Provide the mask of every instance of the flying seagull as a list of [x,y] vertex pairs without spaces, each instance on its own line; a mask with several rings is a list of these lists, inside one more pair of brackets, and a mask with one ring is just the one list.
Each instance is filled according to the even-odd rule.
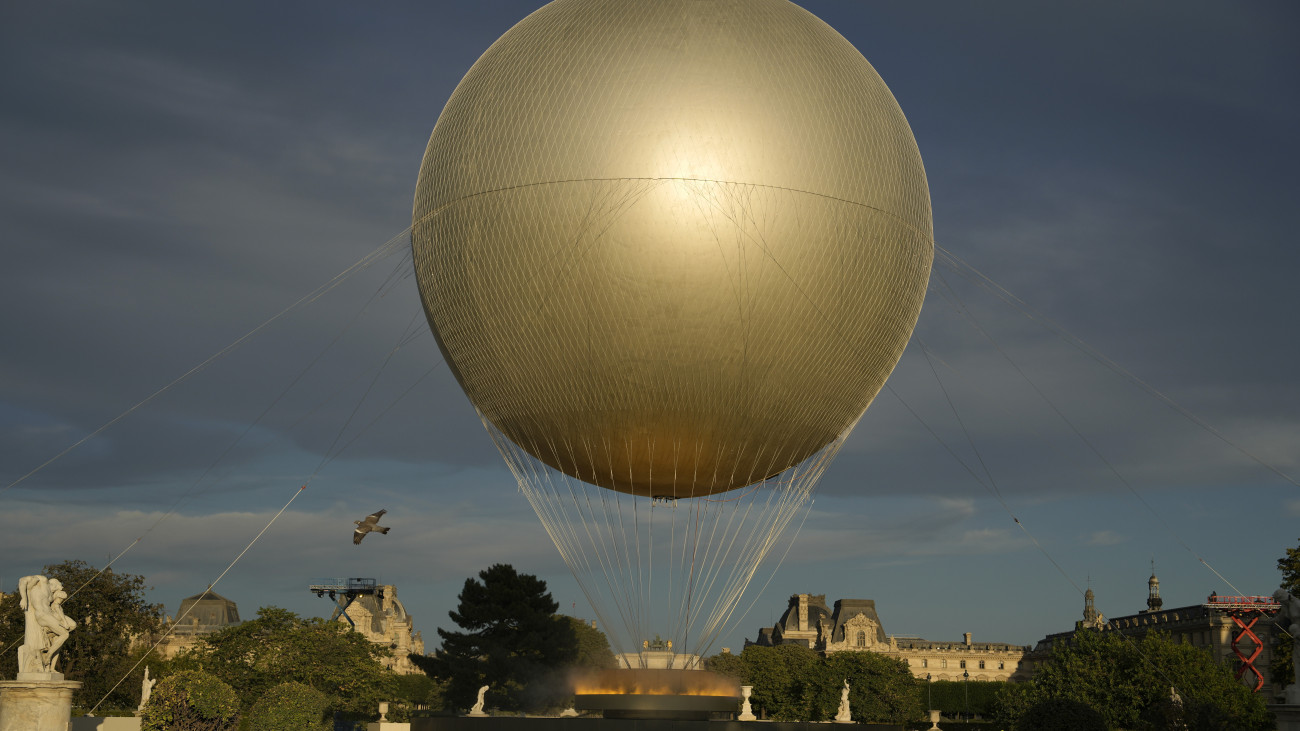
[[390,528],[378,525],[379,519],[388,511],[381,509],[362,520],[354,521],[356,528],[354,532],[353,541],[355,545],[359,545],[367,534],[373,531],[377,531],[383,534],[387,534]]

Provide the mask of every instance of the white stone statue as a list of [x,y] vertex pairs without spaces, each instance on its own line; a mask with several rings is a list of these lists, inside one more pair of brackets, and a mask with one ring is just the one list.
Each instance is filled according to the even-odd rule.
[[851,716],[849,698],[850,687],[847,679],[845,679],[841,694],[840,703],[837,715],[834,719],[836,723],[852,723]]
[[752,721],[757,720],[755,715],[753,714],[750,699],[752,691],[752,686],[741,686],[741,693],[743,701],[740,714],[738,715],[737,720],[742,721]]
[[142,714],[151,696],[152,689],[157,683],[157,679],[151,679],[149,673],[149,667],[146,665],[141,688],[141,700],[137,710],[137,714]]
[[18,650],[18,674],[33,673],[56,675],[55,681],[63,678],[56,668],[59,650],[68,639],[70,631],[76,628],[76,622],[64,615],[61,603],[69,597],[58,580],[37,575],[24,577],[19,580],[20,607],[25,612],[25,628],[24,643]]
[[1274,592],[1273,598],[1282,606],[1274,618],[1275,624],[1286,631],[1291,636],[1292,644],[1292,659],[1295,682],[1285,688],[1286,704],[1300,704],[1300,599],[1279,588]]
[[478,690],[477,701],[470,711],[469,716],[478,717],[482,717],[487,715],[484,711],[485,694],[489,687],[490,686],[484,685]]

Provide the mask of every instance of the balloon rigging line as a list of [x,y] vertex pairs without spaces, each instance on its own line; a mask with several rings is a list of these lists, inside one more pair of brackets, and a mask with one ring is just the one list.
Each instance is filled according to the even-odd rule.
[[[947,294],[946,298],[958,313],[964,316],[971,326],[988,341],[1007,362],[1089,450],[1133,496],[1165,529],[1183,548],[1238,595],[1245,595],[1241,590],[1187,543],[1159,512],[1142,496],[1134,486],[1100,450],[1047,395],[986,329],[982,326],[943,276],[939,274],[939,280]],[[959,423],[969,439],[969,433],[962,422],[950,397],[930,362],[931,369]],[[929,362],[930,350],[917,338]],[[988,470],[981,457],[981,464],[987,474]]]
[[[213,582],[208,585],[207,591],[211,591],[266,532],[318,475],[323,468],[359,437],[359,433],[341,449],[332,454],[328,453],[333,450],[373,387],[376,380],[395,352],[411,339],[409,323],[408,329],[399,339],[399,343],[388,354],[375,377],[340,430],[325,457],[301,487],[297,488],[291,497],[284,505],[230,563]],[[133,672],[148,658],[149,654],[171,635],[181,622],[197,604],[194,604],[171,624],[162,635],[139,660],[91,709],[89,713],[93,713],[121,684]],[[424,378],[421,376],[417,383]],[[387,408],[382,411],[387,412]]]
[[[1002,507],[1038,549],[1079,593],[1084,592],[1065,570],[1037,540],[1014,514],[997,490],[991,474],[934,366],[929,349],[918,335],[917,340],[929,366],[953,414],[990,481],[985,487],[993,493]],[[940,281],[951,296],[949,300],[956,310],[967,317],[978,332],[985,336],[1022,377],[1076,433],[1148,509],[1155,513],[1154,509],[1133,489],[1131,485],[1118,471],[1074,426],[1070,421],[1000,346],[975,319],[973,315],[940,274]],[[1121,632],[1122,639],[1129,644],[1150,667],[1173,685],[1177,685],[1164,670],[1142,651],[1135,639]],[[919,416],[896,392],[891,389],[895,396],[949,452],[956,459],[982,484],[978,477]],[[1194,551],[1170,528],[1176,540],[1205,566],[1240,595],[1241,591]],[[1261,617],[1268,618],[1261,609],[1255,611]],[[1168,527],[1167,523],[1157,514],[1157,518]],[[1283,627],[1282,633],[1290,636]]]
[[[1218,431],[1164,394],[1121,367],[1115,362],[1096,351],[1079,338],[1075,337],[1063,328],[1047,318],[1039,316],[1020,299],[996,282],[931,240],[935,251],[948,258],[950,265],[960,272],[963,268],[976,275],[980,281],[993,288],[994,293],[1022,311],[1026,315],[1043,323],[1059,335],[1081,349],[1095,359],[1141,387],[1164,402],[1171,407],[1245,455],[1294,485],[1300,486],[1295,480],[1271,465],[1266,463],[1241,447],[1229,440]],[[830,319],[815,303],[803,288],[799,286],[767,247],[750,237],[759,246],[759,250],[766,255],[814,310],[839,336],[842,342],[851,345],[847,337],[834,326]],[[1048,558],[1077,590],[1081,591],[1077,585],[1046,552],[1020,521],[1010,510],[1003,499],[978,449],[975,452],[981,465],[990,481],[985,487],[990,490],[1020,528]],[[1199,560],[1230,586],[1234,586],[1228,581],[1203,559],[1197,556]],[[886,382],[885,387],[890,389],[891,393],[902,402],[897,392]],[[962,428],[974,450],[974,444],[970,438],[969,433],[962,423]],[[919,415],[904,403],[909,412],[919,420]],[[958,459],[953,451],[944,444],[945,448],[965,466],[965,462]],[[938,440],[938,435],[922,422],[933,436]],[[922,344],[922,349],[929,361],[928,349]],[[981,484],[986,484],[977,477],[977,481]],[[936,381],[938,379],[937,372],[935,372]],[[932,371],[934,363],[930,363]],[[945,398],[948,395],[944,390]],[[947,282],[940,277],[941,281]]]
[[1138,491],[1134,486],[1100,450],[1063,412],[1038,385],[1002,347],[998,341],[980,324],[973,314],[940,273],[939,278],[943,286],[950,294],[957,307],[957,311],[964,316],[975,330],[985,338],[1020,376],[1090,451],[1153,517],[1155,517],[1174,539],[1196,559],[1240,596],[1243,592],[1212,566],[1179,535],[1165,519]]
[[212,363],[229,354],[253,336],[302,306],[315,301],[354,274],[367,268],[379,259],[391,254],[398,244],[406,241],[410,231],[409,227],[337,275],[324,285],[317,288],[229,344],[183,374],[31,470],[1,488],[0,495],[23,482],[152,401],[165,392],[194,376]]
[[[89,579],[84,582],[71,593],[64,601],[65,603],[75,598],[80,591],[93,582],[106,571],[115,562],[123,556],[128,551],[143,539],[143,536],[137,538],[133,541],[115,557],[108,562],[104,567],[100,569]],[[2,651],[0,651],[0,656],[5,655],[25,639],[22,634]]]
[[[994,493],[999,503],[1025,535],[1032,541],[1035,546],[1074,588],[1082,594],[1082,590],[1069,574],[1055,559],[1027,528],[1012,512],[1009,507],[999,494]],[[1178,685],[1149,657],[1143,652],[1135,640],[1124,633],[1119,633],[1119,636],[1130,645],[1147,664],[1173,686]],[[940,388],[944,390],[945,397],[947,397],[947,392],[938,376],[938,374],[928,356],[928,349],[922,344],[922,352],[927,353],[926,358],[935,376],[936,381],[940,384]],[[958,422],[969,443],[978,456],[979,452],[964,424],[958,416]],[[956,410],[949,398],[948,403],[956,417]],[[989,479],[992,480],[992,475],[989,473]],[[981,465],[985,464],[981,458]],[[989,488],[988,484],[984,487]],[[991,488],[991,492],[995,491]],[[933,435],[933,430],[930,430]]]
[[312,475],[313,479],[322,468],[336,457],[342,450],[335,452],[335,448],[367,399],[381,376],[393,357],[413,336],[412,327],[420,313],[416,312],[408,322],[407,328],[399,339],[399,343],[389,351],[368,385],[331,443],[324,453],[321,461]]
[[[785,550],[775,564],[762,588],[757,592],[753,593],[749,606],[732,622],[728,619],[729,624],[719,629],[700,655],[706,655],[712,644],[719,637],[726,632],[735,630],[752,609],[759,599],[765,592],[794,545],[816,501],[810,500],[806,504],[803,517],[791,538],[786,544]],[[735,611],[735,606],[728,613],[729,618]]]
[[[708,515],[708,503],[697,503],[689,513],[689,527],[684,533],[680,562],[681,573],[687,585],[682,597],[684,605],[678,612],[679,621],[683,622],[682,633],[689,633],[696,613],[696,594],[701,591],[709,594],[720,578],[720,566],[710,561],[727,559],[738,549],[741,555],[761,559],[771,548],[771,536],[778,532],[778,528],[788,525],[788,520],[793,514],[792,510],[804,502],[808,496],[805,492],[796,503],[784,498],[773,503],[770,495],[766,503],[769,507],[764,513],[770,515],[774,509],[779,521],[768,532],[768,540],[756,542],[751,541],[743,545],[736,544],[736,536],[729,531],[737,513],[731,513],[731,519],[726,524],[722,523],[720,514]],[[619,564],[629,566],[632,559],[626,544],[627,529],[626,522],[619,520],[617,526],[610,513],[610,500],[603,490],[600,499],[604,523],[608,528],[607,535],[612,536],[615,531],[624,538],[613,545],[614,553],[619,556]],[[593,205],[588,206],[588,214],[583,223],[583,232],[574,238],[574,246],[569,249],[569,262],[584,257],[602,236],[608,225],[595,237],[590,238],[589,228],[592,224]],[[631,519],[635,521],[631,537],[637,541],[636,551],[638,555],[638,578],[635,582],[639,597],[645,592],[646,580],[640,570],[640,517],[637,502],[634,498]],[[765,242],[746,233],[740,241],[747,240],[761,249],[805,299],[812,301],[807,291],[800,287],[791,275],[772,255]],[[730,592],[743,591],[742,578],[747,575],[751,577],[756,566],[745,571],[733,566],[731,576],[719,587],[725,596]],[[626,593],[630,586],[623,585],[623,600],[615,602],[623,613],[624,602],[633,604],[628,609],[639,615],[638,611],[644,602],[631,602],[630,596]],[[720,530],[725,538],[722,542],[716,543],[711,542],[704,547],[705,554],[701,555],[701,541],[711,536],[716,538]],[[712,626],[716,627],[716,620],[728,616],[728,609],[735,611],[733,606],[728,608],[716,607]],[[553,513],[546,509],[538,510],[540,504],[534,503],[534,508],[544,522],[549,522]],[[814,477],[821,476],[821,465],[817,465],[817,469],[805,469],[802,474]],[[613,501],[620,514],[623,495],[614,495]],[[577,566],[570,555],[567,561],[576,573],[581,573],[582,566]],[[597,557],[609,555],[609,549],[597,546]],[[736,213],[723,210],[723,214],[736,223]],[[738,503],[743,501],[747,495],[743,494],[728,501]],[[726,597],[723,603],[735,604],[735,597]],[[646,190],[642,187],[632,193],[642,196]],[[733,463],[733,476],[740,467],[740,463]],[[561,270],[570,272],[572,264],[565,264]],[[701,574],[701,562],[710,564]],[[570,551],[560,544],[562,555]],[[754,455],[756,460],[762,456],[762,449]],[[640,619],[632,622],[633,626],[641,626]],[[673,580],[673,573],[669,572],[670,587]],[[608,201],[609,191],[605,190],[603,194]],[[621,211],[614,211],[614,217],[621,215]],[[670,533],[675,533],[675,519]],[[549,530],[554,540],[557,533]],[[825,314],[819,310],[819,314],[826,320]],[[771,453],[768,459],[774,459],[776,455]],[[676,540],[671,540],[671,545],[676,547]],[[741,246],[742,252],[749,249],[745,246]],[[744,310],[743,294],[740,303]],[[588,239],[584,245],[580,243],[584,238]],[[618,591],[612,598],[618,600]],[[527,485],[523,483],[522,488],[528,490]],[[612,445],[605,444],[607,450]],[[748,515],[748,510],[741,515]],[[715,468],[721,463],[715,463]]]
[[1090,345],[1085,341],[1036,310],[998,283],[965,261],[936,244],[936,253],[943,255],[939,258],[957,273],[992,293],[1028,318],[1037,321],[1076,348],[1160,401],[1173,410],[1243,455],[1294,486],[1300,487],[1300,482],[1283,471],[1235,442],[1197,415]]
[[[237,555],[230,563],[208,586],[204,593],[211,591],[278,519],[308,486],[304,485],[295,489],[294,493],[284,505]],[[157,647],[171,635],[174,630],[198,603],[195,602],[181,615],[141,657],[105,694],[87,713],[88,716],[93,714],[96,709],[142,664]]]
[[[343,336],[369,307],[388,285],[380,287],[367,303],[304,368],[296,374],[287,387],[251,422],[242,431],[181,496],[177,498],[166,512],[158,518],[138,537],[127,544],[125,548],[109,561],[92,576],[73,591],[65,601],[75,598],[79,592],[108,570],[118,561],[153,532],[159,525],[176,512],[185,500],[196,495],[195,491],[203,481],[233,450],[269,412],[273,409]],[[0,656],[5,655],[21,642],[21,637],[0,652]],[[320,407],[316,407],[293,424],[298,425]],[[402,266],[405,262],[399,264],[389,276],[389,282]],[[416,381],[417,384],[437,367],[436,365]],[[260,448],[264,448],[281,437],[277,437]]]

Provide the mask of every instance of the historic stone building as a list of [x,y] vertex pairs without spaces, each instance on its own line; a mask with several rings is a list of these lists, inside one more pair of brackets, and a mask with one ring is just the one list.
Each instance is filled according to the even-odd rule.
[[1152,631],[1162,631],[1175,641],[1208,649],[1215,660],[1237,668],[1242,682],[1272,702],[1280,702],[1284,689],[1273,682],[1269,670],[1273,657],[1273,638],[1278,631],[1270,618],[1279,605],[1269,596],[1219,596],[1213,593],[1201,604],[1165,609],[1160,594],[1159,580],[1153,572],[1148,582],[1147,608],[1133,614],[1107,619],[1095,610],[1093,590],[1086,591],[1083,620],[1077,622],[1074,630],[1048,635],[1026,656],[1025,663],[1029,670],[1046,661],[1055,643],[1070,641],[1076,632],[1086,628],[1105,632],[1113,631],[1138,638]]
[[192,647],[198,639],[222,629],[241,623],[236,603],[208,589],[195,595],[182,600],[174,622],[170,616],[166,620],[169,632],[157,650],[164,659],[171,658],[181,651]]
[[934,680],[963,680],[1018,681],[1028,677],[1020,665],[1027,647],[997,642],[974,642],[971,633],[965,633],[961,641],[931,641],[913,637],[896,637],[885,633],[873,600],[843,599],[835,601],[832,610],[826,606],[825,595],[798,594],[790,598],[788,608],[774,626],[760,629],[757,641],[749,644],[768,646],[798,644],[826,654],[848,651],[870,651],[897,658],[905,662],[915,677]]
[[[386,666],[401,674],[415,674],[421,672],[409,659],[410,654],[424,655],[425,649],[421,633],[413,630],[413,617],[408,614],[403,604],[397,597],[397,588],[393,585],[379,585],[374,593],[359,596],[348,606],[346,613],[351,620],[353,629],[372,642],[387,647],[393,654],[381,662]],[[347,623],[347,619],[341,616],[336,621]]]

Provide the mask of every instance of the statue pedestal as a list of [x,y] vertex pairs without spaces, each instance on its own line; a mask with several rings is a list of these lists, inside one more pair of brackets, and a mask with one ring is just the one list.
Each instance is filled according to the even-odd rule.
[[[81,687],[81,682],[63,681],[61,673],[18,673],[19,680],[9,681],[0,681],[0,731],[66,731],[70,724],[72,693]],[[28,679],[34,676],[57,676],[58,679]]]

